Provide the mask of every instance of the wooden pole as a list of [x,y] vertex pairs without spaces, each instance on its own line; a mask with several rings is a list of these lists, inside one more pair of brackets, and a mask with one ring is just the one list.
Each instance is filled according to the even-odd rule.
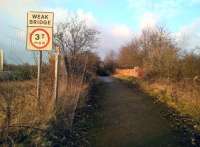
[[0,49],[0,71],[3,71],[4,59],[3,50]]
[[42,58],[42,51],[39,51],[38,56],[38,68],[37,83],[37,92],[38,104],[40,108],[40,104],[41,90],[41,72]]
[[60,60],[60,53],[59,48],[56,48],[55,61],[55,73],[54,77],[55,75],[54,79],[55,77],[54,86],[54,95],[55,107],[57,107],[58,95],[58,91],[59,77],[59,68],[60,62],[59,64]]

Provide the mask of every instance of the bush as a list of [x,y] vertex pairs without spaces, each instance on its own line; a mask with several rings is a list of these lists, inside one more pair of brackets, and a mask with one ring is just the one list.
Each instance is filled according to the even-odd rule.
[[11,80],[9,81],[20,80],[29,80],[33,79],[37,77],[37,67],[32,65],[25,64],[23,65],[6,65],[6,68],[4,68],[8,71],[2,72],[0,74],[0,81],[4,81]]

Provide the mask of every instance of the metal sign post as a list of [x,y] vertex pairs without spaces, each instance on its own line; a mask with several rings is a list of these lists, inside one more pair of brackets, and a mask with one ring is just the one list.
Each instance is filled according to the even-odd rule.
[[38,56],[38,69],[37,82],[37,95],[39,107],[41,103],[40,102],[41,88],[41,74],[40,76],[41,72],[42,58],[42,51],[39,51]]

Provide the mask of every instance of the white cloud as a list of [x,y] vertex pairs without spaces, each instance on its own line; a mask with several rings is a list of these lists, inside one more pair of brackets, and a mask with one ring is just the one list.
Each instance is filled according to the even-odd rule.
[[[140,27],[141,29],[145,27],[151,27],[164,22],[169,22],[173,19],[177,18],[178,17],[183,17],[182,13],[185,11],[190,11],[193,7],[194,6],[200,6],[200,0],[190,0],[192,1],[184,0],[159,0],[161,1],[153,0],[142,0],[138,1],[134,0],[128,0],[130,9],[132,10],[134,14],[137,14],[138,18],[137,18],[140,23]],[[183,48],[188,50],[193,49],[197,46],[200,46],[200,28],[199,30],[200,22],[200,18],[195,21],[189,24],[182,27],[181,27],[179,31],[175,33],[175,37],[177,42],[178,42],[179,47]]]
[[111,50],[113,50],[117,52],[121,46],[125,44],[132,39],[133,32],[131,28],[128,26],[124,24],[115,24],[108,26],[106,26],[99,24],[99,29],[101,33],[100,38],[100,46],[97,52],[103,57]]
[[138,0],[140,1],[132,0],[128,0],[129,7],[135,11],[139,12],[150,11],[157,13],[161,15],[165,15],[165,17],[174,16],[178,14],[182,9],[183,8],[189,8],[191,6],[195,5],[200,4],[200,0],[190,0],[192,1],[184,0],[161,0],[157,1],[153,0]]
[[89,27],[93,27],[97,26],[97,22],[96,19],[91,12],[85,11],[81,9],[76,10],[75,12],[69,11],[67,9],[61,8],[55,8],[53,9],[49,8],[51,9],[45,8],[41,8],[41,10],[49,11],[54,12],[54,17],[55,25],[57,25],[59,23],[64,22],[70,18],[71,16],[76,15],[80,18],[78,19],[84,20]]
[[113,26],[111,31],[113,36],[123,38],[128,38],[132,35],[132,31],[131,30],[127,25],[121,24],[122,25],[117,25]]
[[83,9],[78,9],[77,12],[76,12],[79,18],[85,20],[87,25],[90,27],[93,27],[97,25],[97,23],[96,19],[91,12],[87,12],[82,10]]
[[23,14],[26,13],[27,10],[32,8],[36,8],[38,5],[40,0],[0,0],[0,10],[7,13],[8,14],[15,17],[22,17]]
[[191,4],[200,4],[200,0],[191,0]]
[[[128,0],[128,4],[134,15],[135,17],[135,13],[138,17],[138,20],[142,21],[141,23],[153,24],[155,20],[161,22],[168,22],[172,19],[171,18],[179,17],[183,16],[181,15],[184,11],[185,10],[187,11],[193,8],[191,7],[194,6],[200,5],[200,0],[190,0],[192,1],[184,0],[143,0],[137,0],[139,1],[133,0]],[[145,19],[140,19],[142,17]]]
[[200,18],[190,24],[182,27],[179,32],[176,33],[176,36],[178,44],[181,48],[189,50],[187,49],[193,49],[198,46],[200,46],[200,32],[199,28],[200,24]]
[[141,17],[140,24],[140,28],[143,29],[149,27],[151,28],[152,26],[152,28],[156,26],[159,21],[159,16],[156,15],[152,13],[147,12],[149,13],[143,13],[145,14]]
[[60,8],[56,8],[54,9],[50,9],[50,11],[54,12],[54,18],[55,24],[62,22],[63,22],[68,18],[69,14],[68,10],[66,9]]

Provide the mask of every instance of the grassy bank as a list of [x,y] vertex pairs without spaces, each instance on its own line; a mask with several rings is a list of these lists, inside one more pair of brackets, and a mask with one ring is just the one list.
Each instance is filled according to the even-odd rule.
[[182,82],[176,83],[174,83],[166,81],[149,81],[141,80],[130,77],[123,77],[118,75],[116,77],[124,82],[125,82],[131,86],[135,85],[136,86],[140,89],[145,92],[153,98],[155,98],[155,102],[160,102],[167,105],[169,109],[173,110],[173,111],[170,117],[175,117],[175,121],[176,125],[179,125],[179,127],[185,126],[189,126],[192,132],[194,131],[198,133],[200,132],[200,102],[198,98],[200,93],[197,87],[194,87],[191,83],[187,82],[183,83]]

